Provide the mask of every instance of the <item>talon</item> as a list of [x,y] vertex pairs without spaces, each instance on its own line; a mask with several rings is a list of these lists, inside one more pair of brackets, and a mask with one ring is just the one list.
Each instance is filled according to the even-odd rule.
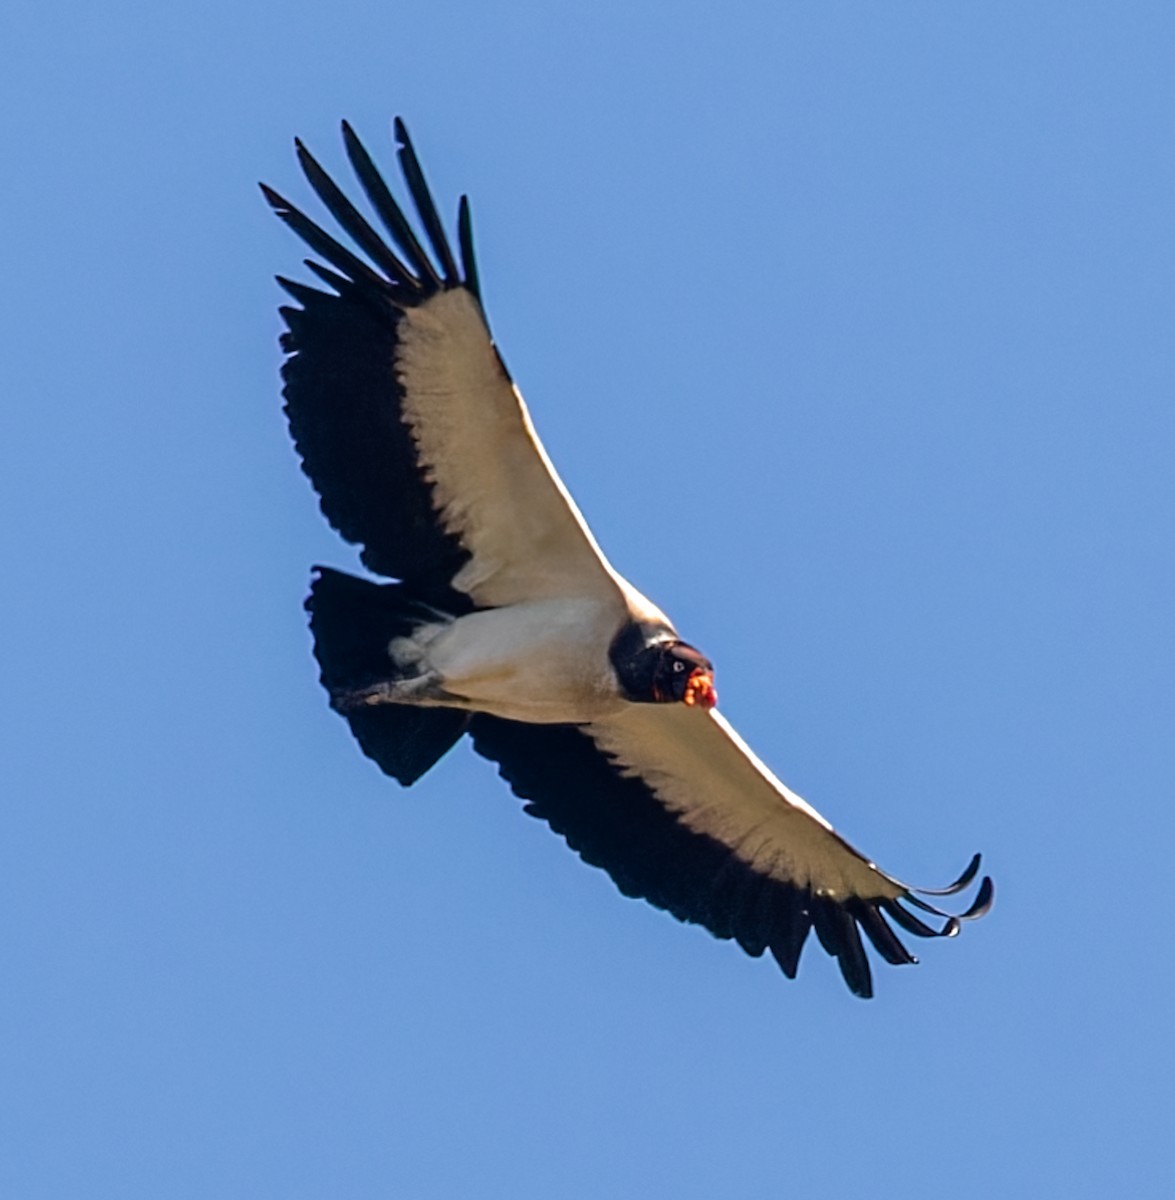
[[345,712],[368,706],[373,706],[385,701],[389,688],[385,685],[378,684],[361,689],[353,690],[336,689],[331,691],[331,705],[337,712]]

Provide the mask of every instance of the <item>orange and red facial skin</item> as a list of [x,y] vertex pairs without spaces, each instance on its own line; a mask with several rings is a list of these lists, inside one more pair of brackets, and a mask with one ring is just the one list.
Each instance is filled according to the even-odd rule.
[[714,686],[712,673],[697,667],[688,677],[685,692],[681,701],[688,706],[695,706],[708,710],[716,706],[718,699],[717,693]]

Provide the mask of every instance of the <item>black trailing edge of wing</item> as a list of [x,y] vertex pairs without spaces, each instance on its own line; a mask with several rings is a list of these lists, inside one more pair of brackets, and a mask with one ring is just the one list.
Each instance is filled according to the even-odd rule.
[[[547,822],[585,862],[606,871],[624,895],[645,900],[682,921],[702,925],[718,938],[733,939],[752,957],[769,952],[785,974],[794,980],[804,944],[813,929],[822,948],[835,958],[851,992],[866,999],[873,995],[872,975],[861,932],[885,962],[898,965],[917,962],[894,933],[887,916],[907,932],[921,936],[949,936],[958,931],[958,921],[980,916],[991,904],[991,880],[983,879],[975,904],[958,918],[932,908],[908,894],[903,898],[947,921],[937,930],[918,919],[898,901],[866,897],[833,898],[772,878],[742,861],[728,845],[684,826],[639,778],[621,773],[583,732],[572,726],[532,726],[478,714],[469,726],[476,752],[498,764],[501,776],[525,803],[525,812]],[[962,878],[965,887],[979,869],[976,859]]]
[[399,160],[416,215],[432,253],[426,249],[371,158],[347,122],[342,127],[345,151],[377,220],[385,228],[389,243],[298,140],[296,155],[310,186],[354,250],[264,184],[262,193],[280,219],[300,237],[322,261],[306,261],[326,290],[280,277],[278,281],[297,304],[279,309],[287,328],[280,341],[287,358],[283,370],[285,406],[295,446],[329,523],[347,540],[362,546],[361,559],[373,572],[409,583],[419,598],[455,613],[469,610],[469,600],[450,585],[470,556],[457,537],[443,527],[433,501],[433,487],[418,463],[416,446],[403,419],[403,394],[394,367],[402,314],[445,289],[466,288],[477,298],[479,288],[468,203],[462,198],[457,225],[462,268],[457,263],[403,123],[396,121]]

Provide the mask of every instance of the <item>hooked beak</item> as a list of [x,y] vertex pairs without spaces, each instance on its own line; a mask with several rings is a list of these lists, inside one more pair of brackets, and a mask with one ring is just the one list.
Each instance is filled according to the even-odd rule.
[[682,700],[688,706],[697,706],[707,711],[717,705],[718,698],[711,673],[701,668],[697,668],[690,674]]

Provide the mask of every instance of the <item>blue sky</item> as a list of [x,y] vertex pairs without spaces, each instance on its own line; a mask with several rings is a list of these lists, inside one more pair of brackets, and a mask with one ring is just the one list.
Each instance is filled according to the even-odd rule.
[[[210,4],[186,10],[116,1],[103,6],[9,4],[0,15],[4,258],[1,304],[5,795],[0,821],[0,1193],[16,1198],[608,1198],[782,1195],[1164,1197],[1170,1194],[1172,845],[1175,364],[1175,15],[1168,4],[593,4]],[[552,455],[610,556],[717,663],[724,711],[770,765],[888,870],[919,883],[944,883],[980,848],[1000,888],[994,913],[953,943],[923,946],[919,968],[878,969],[875,1002],[849,997],[831,961],[809,947],[797,982],[619,893],[539,824],[465,748],[405,793],[363,760],[317,687],[300,606],[310,563],[356,564],[318,515],[279,416],[276,272],[294,272],[303,252],[261,202],[258,178],[303,202],[292,136],[341,169],[338,120],[346,115],[386,163],[392,114],[406,117],[444,211],[470,192],[489,317]]]

